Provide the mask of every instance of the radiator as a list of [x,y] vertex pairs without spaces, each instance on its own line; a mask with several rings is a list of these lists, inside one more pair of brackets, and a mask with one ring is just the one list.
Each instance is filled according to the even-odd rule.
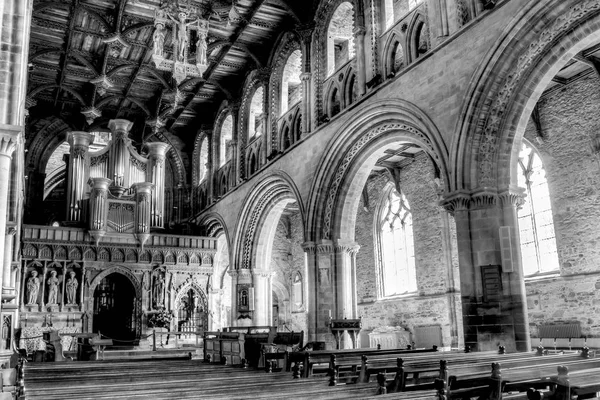
[[581,327],[579,323],[573,323],[569,324],[564,324],[542,325],[539,326],[539,338],[577,338],[581,337]]
[[415,327],[413,336],[416,348],[430,348],[434,345],[441,347],[442,345],[442,340],[441,325],[433,325],[429,326],[423,326]]

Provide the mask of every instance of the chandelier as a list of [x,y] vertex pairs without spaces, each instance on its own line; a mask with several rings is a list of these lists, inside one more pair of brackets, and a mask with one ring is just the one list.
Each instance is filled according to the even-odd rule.
[[[155,11],[153,43],[153,52],[152,59],[157,69],[172,72],[174,80],[179,84],[189,77],[201,77],[208,65],[207,60],[207,38],[209,26],[209,20],[202,17],[202,9],[192,5],[190,0],[183,4],[176,0],[164,0]],[[172,29],[172,59],[165,58],[165,39],[167,29]],[[190,42],[193,36],[191,32],[195,32],[195,46],[196,50],[194,59],[191,63],[189,59]]]

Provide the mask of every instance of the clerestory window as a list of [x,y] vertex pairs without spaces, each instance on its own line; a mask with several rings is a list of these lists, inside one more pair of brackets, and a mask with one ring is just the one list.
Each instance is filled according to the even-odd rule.
[[518,219],[521,247],[523,271],[525,276],[530,276],[559,270],[559,266],[550,198],[546,176],[541,159],[535,150],[524,139],[519,156],[518,166],[519,170],[518,179],[519,186],[526,189],[526,195],[523,206],[518,210]]
[[378,246],[380,266],[380,297],[388,297],[417,292],[412,216],[408,202],[404,195],[392,188],[384,198],[379,212],[378,229],[379,246]]

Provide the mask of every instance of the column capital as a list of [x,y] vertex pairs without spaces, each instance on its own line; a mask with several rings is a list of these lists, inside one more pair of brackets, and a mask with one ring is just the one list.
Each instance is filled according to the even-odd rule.
[[316,250],[316,246],[315,242],[305,242],[301,244],[301,246],[304,251],[305,252],[309,254],[315,254]]
[[252,269],[252,274],[255,276],[266,278],[267,278],[271,277],[273,273],[271,271],[260,269],[254,269],[253,271]]
[[336,253],[348,253],[352,255],[358,253],[359,249],[360,249],[360,245],[353,241],[343,240],[340,239],[336,241],[335,248]]
[[11,157],[19,142],[21,134],[24,130],[24,127],[18,125],[14,125],[0,124],[0,155],[4,156]]
[[458,211],[468,211],[470,204],[471,200],[471,196],[469,192],[465,191],[457,191],[452,193],[447,194],[440,202],[440,206],[450,213],[453,214]]
[[498,192],[496,188],[484,187],[474,191],[471,196],[471,209],[483,209],[493,207],[498,204]]
[[316,245],[317,253],[323,254],[324,253],[333,253],[334,249],[333,241],[329,240],[322,240]]
[[503,207],[508,207],[512,206],[520,208],[524,203],[526,188],[521,188],[517,186],[511,186],[506,189],[501,191],[498,196]]
[[296,25],[295,29],[298,34],[303,42],[310,42],[316,26],[317,25],[313,22],[314,23]]

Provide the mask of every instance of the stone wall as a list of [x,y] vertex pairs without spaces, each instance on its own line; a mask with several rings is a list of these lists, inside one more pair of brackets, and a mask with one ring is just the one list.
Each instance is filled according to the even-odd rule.
[[592,153],[591,138],[598,134],[600,126],[600,82],[597,75],[592,74],[541,99],[538,104],[543,140],[541,144],[536,141],[537,129],[531,120],[524,135],[539,152],[546,170],[551,199],[560,269],[560,277],[526,281],[531,332],[536,338],[539,324],[579,321],[582,327],[582,333],[587,336],[600,337],[600,232],[600,191],[598,174],[600,169],[598,156]]
[[[416,270],[418,290],[417,294],[385,299],[378,299],[377,282],[378,269],[375,259],[374,232],[375,213],[385,188],[390,181],[389,174],[385,172],[373,173],[367,182],[368,194],[368,206],[362,198],[357,217],[356,230],[356,241],[361,247],[357,257],[357,270],[359,314],[363,320],[364,331],[400,326],[414,333],[414,326],[442,325],[442,345],[449,347],[455,345],[451,336],[457,336],[452,327],[452,310],[449,291],[450,287],[457,286],[458,264],[455,244],[449,249],[446,243],[456,243],[455,229],[444,222],[445,212],[438,205],[438,197],[433,166],[427,155],[421,151],[415,158],[414,162],[401,170],[400,179],[401,188],[407,199],[413,215],[413,230],[415,241]],[[454,273],[449,274],[448,267]]]
[[[279,221],[274,240],[272,255],[271,270],[274,274],[273,280],[274,292],[278,294],[279,316],[279,329],[285,331],[289,330],[298,331],[307,330],[306,300],[307,296],[306,289],[306,277],[304,257],[304,252],[301,246],[303,242],[303,227],[301,215],[298,211],[290,212],[286,211]],[[295,273],[300,273],[302,278],[303,302],[295,298],[292,282]]]

